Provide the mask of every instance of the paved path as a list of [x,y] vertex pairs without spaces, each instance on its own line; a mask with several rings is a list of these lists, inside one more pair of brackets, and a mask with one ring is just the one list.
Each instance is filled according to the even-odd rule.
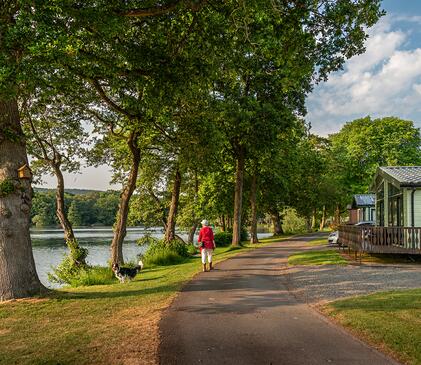
[[217,265],[215,271],[200,274],[186,286],[166,313],[160,324],[161,342],[159,352],[161,365],[215,364],[244,365],[252,364],[271,365],[350,364],[368,364],[372,365],[395,364],[395,362],[365,345],[326,320],[304,303],[299,301],[288,291],[284,275],[280,275],[285,268],[288,255],[300,249],[310,237],[303,237],[267,246],[232,258]]

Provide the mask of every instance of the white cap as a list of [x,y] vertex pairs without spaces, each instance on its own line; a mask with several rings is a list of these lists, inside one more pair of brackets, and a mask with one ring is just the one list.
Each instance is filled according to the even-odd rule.
[[209,224],[209,222],[205,219],[201,221],[201,224],[205,226],[208,226]]

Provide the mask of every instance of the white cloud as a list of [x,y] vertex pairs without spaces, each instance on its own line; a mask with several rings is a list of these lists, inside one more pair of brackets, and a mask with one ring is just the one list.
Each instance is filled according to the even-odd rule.
[[370,32],[370,37],[366,44],[366,53],[348,60],[343,71],[332,75],[326,83],[317,86],[313,94],[309,96],[308,103],[309,114],[307,118],[312,124],[316,133],[327,134],[339,130],[343,122],[368,115],[376,117],[390,115],[394,115],[406,118],[413,116],[420,111],[421,77],[421,48],[408,50],[402,49],[410,37],[410,32],[405,32],[393,28],[395,21],[390,17],[385,17]]

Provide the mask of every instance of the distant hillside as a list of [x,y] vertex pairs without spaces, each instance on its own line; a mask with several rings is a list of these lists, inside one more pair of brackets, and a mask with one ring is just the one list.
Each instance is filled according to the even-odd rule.
[[[91,193],[100,192],[104,192],[101,190],[97,190],[79,189],[65,189],[65,192],[70,194],[77,195],[83,195]],[[55,192],[55,189],[51,188],[46,188],[34,187],[34,191],[37,192]]]

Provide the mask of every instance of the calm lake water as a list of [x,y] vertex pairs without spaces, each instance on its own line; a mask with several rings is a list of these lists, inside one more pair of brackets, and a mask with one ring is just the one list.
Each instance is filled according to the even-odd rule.
[[[55,228],[31,228],[31,234],[34,258],[37,270],[40,279],[43,284],[49,287],[58,287],[48,282],[48,272],[52,272],[52,267],[56,267],[67,253],[67,249],[63,237],[63,230]],[[88,249],[88,255],[87,260],[89,264],[106,266],[110,256],[110,246],[113,235],[112,227],[90,227],[88,228],[75,228],[74,232],[81,246]],[[146,229],[141,227],[132,227],[127,229],[127,233],[123,247],[124,261],[137,261],[137,256],[143,253],[146,247],[141,247],[136,244],[136,241],[147,233],[158,238],[163,238],[163,232],[161,228]],[[271,235],[271,233],[259,233],[258,236],[263,238]],[[187,239],[187,233],[178,233],[183,239]]]

